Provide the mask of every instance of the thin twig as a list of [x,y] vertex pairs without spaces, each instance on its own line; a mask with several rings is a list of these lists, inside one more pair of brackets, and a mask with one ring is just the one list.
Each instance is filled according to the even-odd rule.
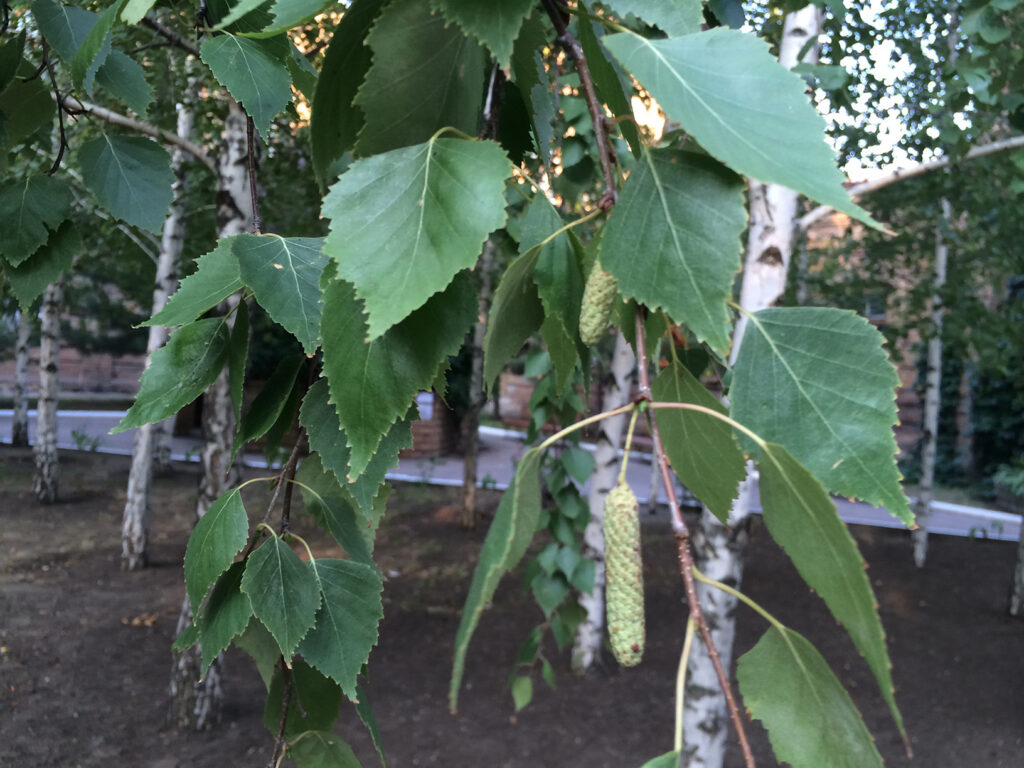
[[173,30],[165,26],[160,22],[151,16],[144,16],[140,23],[147,27],[166,39],[169,43],[197,57],[200,55],[199,49],[196,45],[189,41]]
[[43,42],[43,63],[49,76],[54,96],[58,102],[59,147],[57,155],[52,166],[48,172],[50,176],[54,175],[60,167],[63,156],[68,145],[65,128],[64,117],[64,108],[56,80],[55,74],[49,56],[49,47],[45,39]]
[[[295,445],[286,463],[276,477],[274,489],[261,523],[266,525],[275,506],[283,485],[291,486],[292,482],[288,482],[289,478],[294,478],[294,473],[300,452],[301,440],[297,440]],[[245,561],[254,549],[261,538],[261,532],[258,524],[249,543],[240,560]]]
[[253,216],[253,234],[261,234],[262,226],[258,199],[256,161],[255,154],[255,132],[253,118],[246,112],[247,124],[247,161],[251,203]]
[[597,96],[591,73],[581,46],[568,30],[566,14],[556,0],[543,0],[543,4],[557,31],[557,42],[573,60],[582,86],[592,121],[604,178],[605,188],[598,204],[599,209],[607,211],[616,204],[617,199],[615,171],[613,167],[615,160],[609,145],[604,109]]
[[293,690],[290,672],[289,668],[283,656],[280,657],[280,664],[284,688],[282,696],[282,708],[271,757],[267,764],[267,768],[275,768],[280,764],[279,751],[282,758],[286,747],[284,734],[287,722],[287,717]]
[[[669,471],[668,459],[664,451],[656,421],[648,412],[648,422],[667,500],[671,511],[680,567],[691,618],[696,623],[726,700],[727,709],[734,725],[747,768],[755,768],[755,761],[745,731],[743,720],[726,673],[698,599],[693,572],[694,565],[688,529],[683,520]],[[638,399],[649,402],[651,398],[644,319],[642,312],[636,312],[636,341],[640,390]]]

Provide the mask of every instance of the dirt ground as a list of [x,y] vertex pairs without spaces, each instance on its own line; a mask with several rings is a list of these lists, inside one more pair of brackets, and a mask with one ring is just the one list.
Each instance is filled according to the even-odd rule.
[[[136,574],[119,571],[120,526],[128,459],[83,453],[63,454],[62,502],[47,508],[35,504],[31,492],[30,454],[3,447],[0,452],[0,767],[121,766],[147,768],[265,766],[272,743],[261,722],[263,688],[248,657],[234,649],[227,657],[226,706],[218,729],[201,734],[176,732],[165,724],[170,645],[183,593],[181,563],[193,512],[197,470],[189,466],[156,481],[152,567]],[[672,746],[674,680],[684,621],[681,587],[669,529],[653,525],[645,528],[648,646],[643,665],[626,673],[608,662],[588,678],[573,678],[566,657],[548,649],[558,676],[555,692],[537,681],[533,705],[516,716],[505,685],[519,645],[541,614],[515,574],[504,582],[471,647],[459,717],[449,715],[446,698],[454,633],[484,532],[465,534],[454,521],[456,490],[408,486],[397,488],[377,543],[378,562],[388,577],[379,646],[371,657],[369,690],[390,766],[634,768]],[[889,766],[1015,768],[1024,765],[1024,623],[1005,616],[1006,591],[1016,551],[1013,544],[935,536],[924,571],[912,567],[907,533],[877,529],[853,530],[870,568],[890,643],[898,696],[917,757],[908,763],[867,666],[761,527],[755,527],[746,575],[746,591],[815,643],[851,691]],[[369,739],[348,705],[337,726],[367,767],[377,764]],[[765,628],[758,616],[742,613],[737,651],[749,650]],[[755,725],[753,735],[760,766],[774,765],[764,733]],[[251,510],[261,509],[259,485],[246,499]],[[728,765],[742,765],[736,752]]]

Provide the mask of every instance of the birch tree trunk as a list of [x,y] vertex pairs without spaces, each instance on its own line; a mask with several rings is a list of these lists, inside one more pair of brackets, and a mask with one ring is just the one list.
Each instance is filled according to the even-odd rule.
[[[798,194],[780,185],[758,183],[751,180],[749,192],[750,221],[740,300],[745,310],[755,311],[774,305],[782,299],[797,225]],[[683,765],[693,768],[721,768],[724,762],[728,722],[725,700],[704,643],[695,643],[689,660],[685,692]],[[748,539],[748,526],[754,485],[748,464],[748,477],[741,485],[731,510],[728,529],[705,507],[693,536],[695,560],[699,568],[711,578],[739,588],[742,579],[743,559]],[[696,591],[724,668],[731,669],[737,599],[698,582]],[[809,5],[786,16],[778,60],[788,68],[794,66],[808,39],[816,39],[822,28],[822,9]],[[735,362],[746,325],[746,317],[740,314],[734,335],[730,364]],[[816,63],[820,47],[819,43],[811,43],[804,53],[802,61]]]
[[28,408],[30,349],[29,345],[32,329],[32,318],[23,311],[19,312],[16,336],[15,363],[15,377],[13,399],[12,430],[11,439],[12,446],[27,447],[29,443],[29,431]]
[[[204,441],[201,451],[202,474],[197,501],[197,520],[204,515],[216,499],[238,481],[238,468],[232,466],[231,451],[234,433],[234,419],[228,375],[225,369],[205,394],[203,402],[203,425]],[[233,99],[226,97],[228,102],[218,176],[218,239],[249,231],[253,223],[253,213],[247,169],[247,122],[245,114]],[[222,663],[220,657],[210,666],[205,677],[200,679],[200,650],[198,645],[176,656],[172,669],[170,688],[172,721],[180,727],[199,730],[210,728],[219,717],[222,699]],[[183,601],[178,623],[180,631],[193,620],[187,597]],[[229,312],[238,304],[239,297],[236,293],[220,306],[220,311]]]
[[1014,571],[1011,587],[1011,594],[1008,612],[1011,616],[1018,617],[1024,615],[1024,525],[1022,525],[1018,547],[1017,560]]
[[461,520],[463,528],[470,530],[475,529],[477,522],[476,495],[480,416],[484,401],[483,378],[483,346],[490,303],[491,289],[491,275],[496,247],[492,240],[488,239],[483,246],[479,269],[481,283],[478,304],[478,319],[474,327],[471,352],[472,358],[469,387],[469,402],[463,421],[463,445],[464,469]]
[[59,481],[59,466],[57,446],[57,415],[59,392],[60,315],[63,296],[63,283],[59,280],[48,286],[43,296],[41,319],[41,335],[39,372],[40,380],[37,407],[37,422],[34,452],[35,462],[34,492],[38,501],[45,504],[57,501]]
[[932,335],[928,343],[924,402],[921,471],[917,500],[914,511],[919,528],[912,532],[914,562],[918,568],[924,567],[927,553],[929,516],[934,494],[934,480],[938,434],[938,424],[940,404],[942,360],[942,329],[944,310],[940,293],[946,281],[948,246],[943,232],[951,222],[951,211],[948,199],[942,198],[942,221],[936,226],[935,257],[932,303],[930,313]]
[[[146,566],[150,508],[150,486],[162,431],[165,436],[163,441],[168,449],[163,460],[169,464],[169,424],[173,420],[166,420],[158,424],[146,424],[137,428],[127,490],[122,529],[122,567],[126,570],[136,570]],[[163,227],[160,249],[158,256],[151,314],[159,313],[178,284],[177,267],[182,249],[185,231],[185,215],[183,198],[187,174],[185,153],[177,147],[172,154],[172,167],[175,177],[172,189],[173,201]],[[192,134],[193,114],[191,92],[194,86],[194,78],[188,78],[184,100],[177,105],[177,136],[188,140]],[[165,326],[155,325],[149,327],[146,368],[152,356],[167,340],[169,333]]]
[[[572,668],[575,673],[582,674],[599,658],[603,640],[605,602],[604,598],[605,572],[603,525],[604,504],[608,493],[616,484],[619,465],[618,451],[627,419],[627,413],[601,420],[595,456],[595,469],[592,476],[588,500],[590,519],[584,533],[583,555],[595,561],[594,588],[590,594],[578,593],[576,598],[588,614],[577,629],[572,655]],[[636,362],[634,352],[620,331],[617,336],[609,373],[609,379],[603,393],[600,411],[606,411],[621,407],[629,401],[633,372]]]

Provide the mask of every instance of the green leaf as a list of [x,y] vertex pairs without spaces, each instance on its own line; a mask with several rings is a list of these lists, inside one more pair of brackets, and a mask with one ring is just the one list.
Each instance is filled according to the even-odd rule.
[[570,476],[582,485],[589,479],[594,470],[595,462],[593,455],[587,450],[577,447],[570,447],[561,453],[560,460],[563,466]]
[[306,430],[311,449],[318,453],[324,467],[334,473],[339,483],[345,486],[364,514],[370,515],[374,498],[385,479],[386,473],[398,464],[398,452],[412,445],[411,426],[416,414],[415,407],[411,407],[404,417],[389,428],[362,474],[352,484],[347,481],[350,454],[345,435],[334,407],[329,401],[328,383],[326,379],[321,378],[312,385],[304,397],[300,413],[300,422]]
[[909,527],[914,520],[900,485],[900,475],[894,459],[897,448],[892,428],[897,421],[894,389],[900,381],[882,346],[884,338],[868,321],[848,311],[826,308],[768,308],[750,315],[734,370],[730,391],[732,416],[764,439],[784,445],[789,452],[815,474],[830,491],[859,498],[875,506],[884,506]]
[[325,288],[323,315],[323,367],[329,383],[330,394],[351,451],[347,478],[351,481],[363,473],[384,436],[395,421],[406,414],[417,392],[431,386],[440,368],[447,364],[448,356],[457,353],[467,330],[477,317],[477,303],[471,280],[463,276],[381,337],[365,343],[366,327],[360,306],[349,284],[336,280]]
[[[713,417],[693,411],[669,409],[657,409],[656,415],[665,450],[676,473],[684,485],[724,523],[728,524],[729,512],[739,484],[747,474],[743,453],[728,424]],[[723,414],[728,412],[683,365],[676,363],[661,372],[652,384],[652,394],[655,401],[697,404]]]
[[320,603],[320,594],[317,583],[309,567],[278,536],[272,536],[269,540],[255,550],[248,559],[241,586],[243,592],[249,596],[255,616],[270,630],[286,660],[290,659],[296,647],[312,626]]
[[121,20],[128,25],[137,25],[141,20],[152,8],[155,4],[157,0],[127,0],[121,13]]
[[375,716],[371,707],[368,695],[361,681],[357,681],[357,700],[354,705],[360,719],[368,731],[381,763],[382,768],[387,768],[381,739]]
[[310,102],[315,94],[319,73],[294,44],[289,44],[290,55],[285,62],[294,85]]
[[188,599],[194,616],[199,614],[200,605],[209,588],[232,564],[235,557],[245,545],[248,537],[248,519],[238,489],[232,489],[216,500],[203,517],[199,519],[188,541],[184,561],[184,574]]
[[280,658],[280,650],[274,638],[258,619],[252,617],[243,633],[234,640],[235,645],[248,653],[253,660],[265,685],[269,689],[274,678],[275,669]]
[[180,325],[190,322],[243,287],[238,261],[232,249],[232,243],[238,235],[219,240],[216,249],[202,256],[196,261],[197,271],[182,280],[178,289],[170,298],[162,310],[148,320],[139,325],[143,326],[160,325],[171,326]]
[[818,480],[780,445],[768,443],[759,458],[761,500],[765,524],[772,536],[788,554],[803,578],[824,600],[835,618],[845,626],[858,650],[869,664],[901,733],[905,734],[901,716],[896,704],[883,628],[877,612],[877,603],[865,570],[866,566],[852,537],[838,515],[834,504]]
[[541,452],[534,447],[526,453],[520,461],[511,485],[504,495],[487,534],[473,578],[456,637],[455,654],[449,692],[450,709],[455,713],[469,643],[484,609],[492,598],[502,575],[516,566],[527,550],[535,532],[540,512],[540,490],[538,472]]
[[541,661],[541,674],[544,681],[552,690],[556,689],[555,674],[552,666],[546,658],[542,658]]
[[235,423],[240,422],[243,399],[243,392],[246,362],[248,353],[249,333],[250,326],[248,304],[242,301],[238,306],[235,315],[235,321],[230,333],[228,360],[229,374],[229,384]]
[[678,768],[680,757],[680,752],[673,751],[662,755],[646,762],[641,768]]
[[218,31],[224,29],[245,16],[265,3],[267,0],[239,0],[231,6],[229,12],[216,23],[213,29]]
[[383,583],[380,573],[374,567],[351,561],[332,559],[321,559],[310,564],[323,596],[315,625],[299,646],[299,653],[313,666],[334,680],[351,700],[358,701],[357,678],[378,638],[377,626],[383,617],[382,599]]
[[550,167],[550,155],[553,132],[551,121],[555,112],[549,76],[539,52],[551,39],[543,14],[536,14],[528,18],[514,44],[511,62],[512,77],[518,88],[531,121],[539,155],[546,166]]
[[111,50],[111,31],[123,1],[118,0],[99,13],[93,25],[75,54],[71,67],[72,81],[76,89],[84,88],[90,96],[93,91],[93,83],[97,72],[104,63]]
[[128,223],[159,234],[173,197],[172,190],[174,175],[170,167],[170,157],[165,149],[149,138],[103,134],[100,138],[84,143],[79,150],[78,157],[84,182],[103,207],[116,217]]
[[71,193],[66,183],[56,178],[43,175],[34,175],[19,179],[13,179],[0,186],[0,252],[9,265],[17,267],[49,239],[51,230],[56,230],[68,215],[71,201]]
[[52,0],[36,0],[32,4],[32,13],[49,46],[54,49],[62,60],[69,65],[73,63],[77,52],[84,43],[89,32],[97,22],[98,14]]
[[4,91],[14,80],[21,65],[26,32],[22,31],[14,37],[8,37],[0,46],[0,92]]
[[302,367],[305,359],[302,355],[293,355],[281,359],[275,370],[253,402],[242,421],[235,436],[232,452],[232,461],[240,448],[250,442],[258,439],[267,433],[281,414],[290,395],[299,371]]
[[475,0],[434,0],[431,4],[434,9],[440,9],[448,21],[456,24],[489,48],[501,67],[509,67],[514,43],[525,20],[532,10],[534,3],[530,0],[501,0],[496,3],[481,4]]
[[127,414],[110,434],[116,434],[144,424],[156,422],[173,415],[200,395],[214,382],[227,361],[230,339],[226,317],[217,317],[197,321],[181,327],[171,335],[166,345],[152,354],[149,367],[142,373],[140,390]]
[[273,320],[290,332],[298,339],[307,355],[313,354],[319,344],[321,292],[319,285],[320,276],[328,259],[321,252],[322,238],[285,238],[275,235],[262,235],[240,234],[232,240],[232,253],[237,257],[241,278],[253,291],[257,300]]
[[[270,13],[274,16],[268,33],[283,32],[306,23],[334,4],[333,0],[277,0],[270,8]],[[345,10],[345,16],[351,11],[351,7]],[[337,27],[334,33],[337,34]]]
[[[632,85],[624,75],[610,60],[599,39],[605,34],[602,27],[599,23],[580,18],[578,25],[578,36],[599,97],[619,120],[618,127],[636,159],[641,157],[642,145],[634,117],[631,103]],[[698,18],[700,17],[699,0],[698,1]]]
[[16,267],[8,266],[4,269],[4,275],[9,279],[11,291],[17,299],[23,311],[28,311],[32,304],[45,290],[48,285],[56,281],[64,271],[70,269],[75,258],[81,249],[81,237],[72,221],[68,220],[61,224],[57,230],[51,233],[47,242],[26,260]]
[[654,309],[663,308],[675,322],[687,324],[699,339],[707,342],[718,352],[727,357],[730,341],[730,318],[726,302],[732,298],[732,285],[740,264],[740,235],[746,226],[743,181],[709,157],[673,150],[645,151],[643,160],[631,174],[604,230],[600,257],[602,266],[616,276],[620,293]]
[[348,9],[335,29],[323,61],[320,78],[312,102],[310,132],[312,167],[322,188],[332,182],[331,168],[348,151],[352,149],[364,121],[363,110],[352,102],[370,64],[372,55],[369,47],[363,44],[366,36],[384,0],[356,0]]
[[177,655],[190,648],[198,642],[199,638],[199,630],[197,625],[189,622],[172,644],[171,648],[172,654]]
[[753,649],[738,659],[737,676],[745,705],[753,717],[762,720],[767,730],[776,758],[797,768],[880,768],[883,764],[871,737],[852,701],[821,656],[806,639],[788,628],[770,628]]
[[374,529],[369,520],[352,503],[335,477],[323,470],[318,454],[311,454],[302,463],[296,475],[301,487],[305,508],[324,529],[330,532],[349,558],[368,566],[373,566],[372,552]]
[[[342,696],[339,686],[304,661],[299,659],[293,661],[290,677],[293,694],[290,698],[284,735],[288,739],[293,739],[306,732],[328,730],[332,728],[340,712]],[[276,734],[280,725],[284,688],[283,673],[278,668],[271,681],[264,710],[264,724],[269,731]]]
[[528,677],[522,676],[516,678],[513,683],[511,689],[516,713],[520,711],[524,708],[529,705],[533,695],[533,688],[532,679]]
[[331,229],[323,250],[337,261],[339,276],[355,285],[357,295],[365,302],[370,339],[375,339],[449,285],[456,273],[475,264],[487,235],[505,223],[504,180],[510,173],[510,163],[498,144],[489,141],[473,142],[454,139],[433,139],[425,144],[398,150],[355,162],[331,189],[323,203],[323,215],[331,219]]
[[202,664],[201,676],[205,676],[209,667],[221,652],[227,649],[233,640],[244,632],[253,614],[250,599],[239,590],[245,567],[245,562],[233,563],[217,580],[198,618]]
[[764,182],[782,184],[876,227],[876,223],[863,209],[853,204],[843,186],[844,177],[835,165],[834,153],[824,140],[824,121],[807,99],[802,78],[788,71],[772,55],[767,43],[748,34],[720,27],[697,34],[663,40],[648,40],[634,34],[617,34],[604,37],[605,45],[657,100],[670,119],[675,120],[709,152],[737,172]]
[[144,71],[138,63],[119,50],[111,50],[103,65],[96,74],[96,83],[139,115],[145,115],[154,97],[153,89],[146,79]]
[[361,768],[360,762],[347,744],[329,731],[306,731],[289,745],[287,753],[294,760],[299,768]]
[[485,56],[482,48],[464,35],[456,25],[447,25],[441,14],[431,14],[429,6],[416,0],[397,0],[388,4],[375,23],[366,40],[373,53],[373,59],[354,101],[365,113],[365,122],[358,136],[357,154],[367,156],[425,142],[441,128],[452,127],[475,136],[483,99]]
[[56,108],[49,87],[42,77],[27,81],[21,78],[30,76],[36,67],[23,60],[18,71],[20,76],[0,93],[0,124],[3,128],[0,132],[0,146],[10,149],[15,147],[52,123]]
[[266,140],[272,120],[283,110],[291,97],[291,79],[286,66],[275,54],[271,41],[255,40],[228,34],[208,38],[201,46],[201,58],[209,66],[215,77],[244,108],[262,137]]
[[535,247],[521,255],[512,262],[501,279],[495,292],[488,318],[484,344],[484,359],[483,382],[492,393],[499,375],[508,361],[518,353],[529,336],[540,327],[544,319],[544,311],[533,276],[540,249]]
[[602,3],[612,9],[620,17],[630,14],[658,27],[670,37],[677,37],[701,31],[703,16],[701,0],[602,0]]
[[553,612],[562,602],[568,594],[569,589],[565,580],[556,576],[550,576],[544,573],[539,573],[531,582],[530,587],[536,601],[546,617],[550,617]]

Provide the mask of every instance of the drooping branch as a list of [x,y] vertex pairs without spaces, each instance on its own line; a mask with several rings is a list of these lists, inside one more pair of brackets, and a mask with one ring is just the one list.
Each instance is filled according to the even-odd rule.
[[86,113],[111,124],[117,125],[175,146],[179,147],[204,165],[214,174],[218,172],[217,167],[210,155],[197,145],[170,132],[150,124],[113,111],[104,107],[90,103],[69,95],[59,96],[55,94],[54,98],[58,101],[58,106],[70,113]]
[[[956,160],[946,157],[922,163],[914,167],[893,169],[881,176],[855,185],[849,189],[850,197],[858,198],[887,187],[893,184],[946,168],[953,162],[963,162],[1002,152],[1024,147],[1024,135],[1021,135],[975,147],[964,156]],[[825,204],[811,210],[797,221],[797,231],[805,231],[812,225],[831,213],[835,209]]]
[[151,16],[144,16],[140,23],[144,26],[154,31],[166,40],[172,45],[186,51],[196,57],[200,56],[198,47],[194,44],[173,30],[165,26],[160,22]]

